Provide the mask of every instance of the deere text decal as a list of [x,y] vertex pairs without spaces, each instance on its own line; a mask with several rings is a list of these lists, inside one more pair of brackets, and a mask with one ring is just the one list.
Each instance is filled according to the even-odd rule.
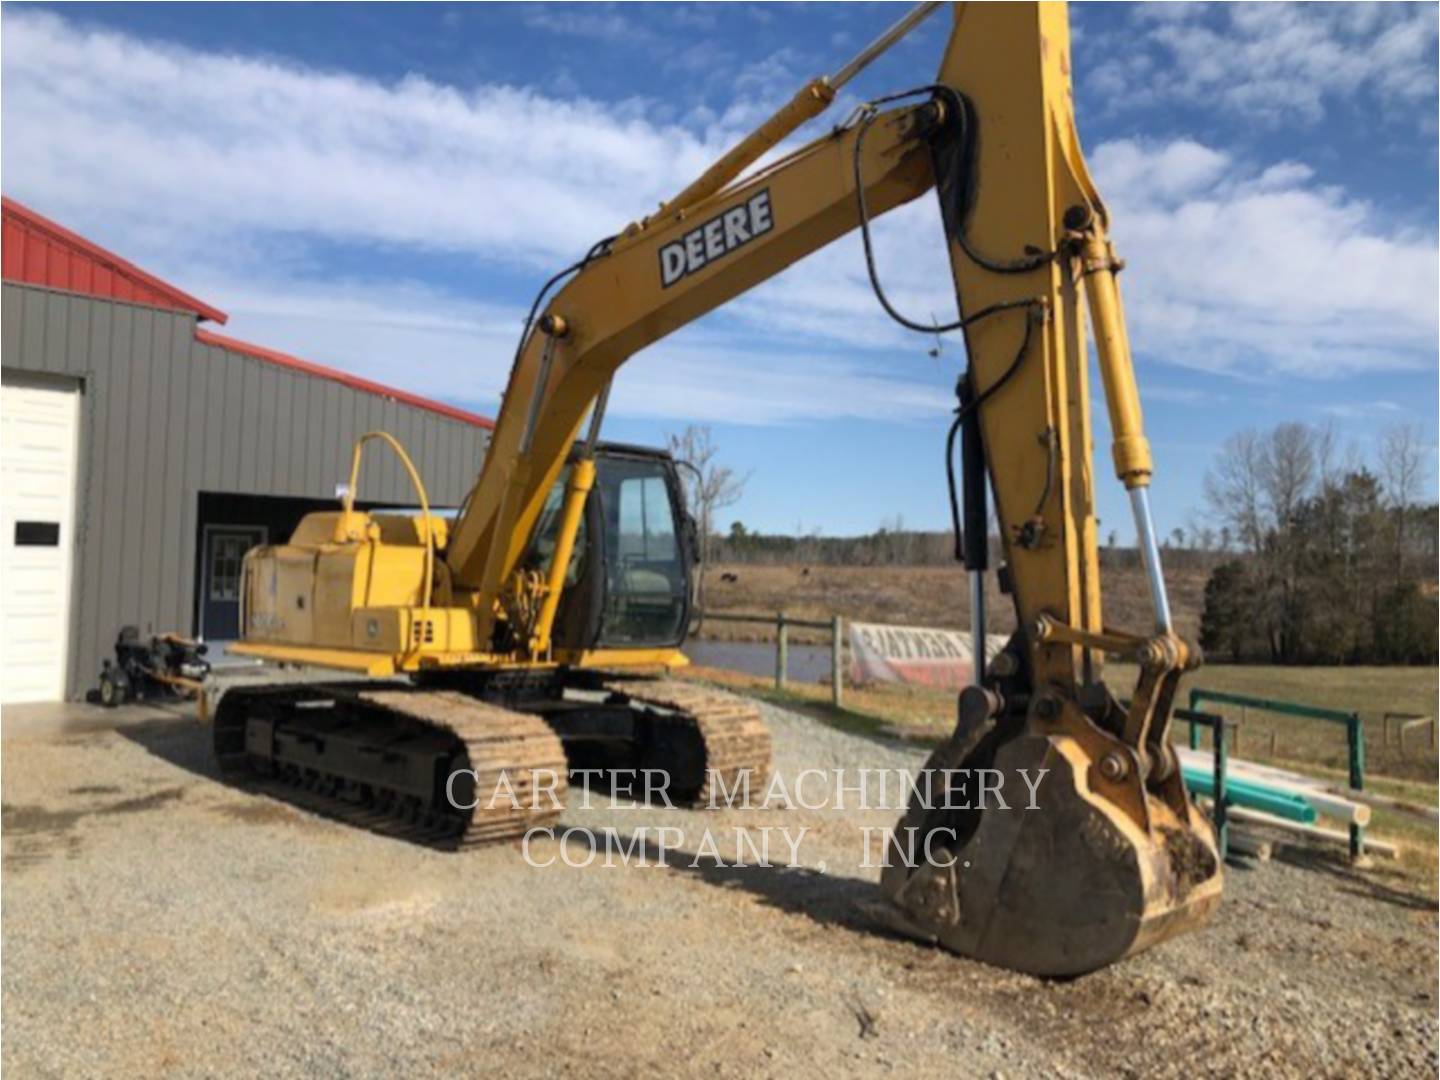
[[743,203],[727,210],[662,247],[659,253],[662,287],[666,288],[773,229],[770,194],[767,188]]

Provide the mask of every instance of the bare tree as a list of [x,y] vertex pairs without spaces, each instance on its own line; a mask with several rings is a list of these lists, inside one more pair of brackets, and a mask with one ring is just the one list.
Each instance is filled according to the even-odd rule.
[[904,516],[897,513],[893,518],[885,519],[880,523],[877,535],[882,547],[881,558],[886,565],[906,565],[913,562],[914,534],[906,531]]
[[682,434],[668,436],[667,445],[673,457],[689,466],[680,469],[686,489],[689,508],[696,518],[701,569],[697,577],[696,605],[703,617],[705,606],[705,568],[709,563],[713,547],[714,518],[717,511],[736,503],[741,497],[750,475],[740,476],[733,469],[717,464],[718,447],[713,444],[711,429],[707,426],[688,425]]
[[1418,500],[1427,476],[1430,447],[1416,424],[1403,423],[1389,426],[1382,432],[1379,450],[1379,463],[1386,495],[1394,514],[1394,569],[1397,583],[1402,580],[1405,554],[1407,513]]
[[1219,524],[1232,529],[1243,550],[1251,554],[1259,570],[1262,593],[1257,610],[1262,613],[1273,656],[1290,656],[1299,609],[1298,576],[1303,544],[1293,526],[1307,499],[1313,495],[1323,459],[1334,452],[1332,436],[1300,423],[1282,423],[1264,435],[1251,430],[1235,433],[1225,443],[1205,479],[1204,494]]
[[1312,491],[1318,474],[1317,434],[1315,429],[1301,423],[1281,423],[1269,433],[1259,459],[1261,488],[1273,525],[1283,527],[1291,523],[1300,504]]
[[1216,530],[1192,513],[1188,517],[1185,529],[1190,549],[1205,552],[1209,552],[1215,550],[1216,536]]
[[1303,423],[1291,422],[1278,425],[1269,433],[1261,460],[1261,485],[1270,520],[1271,540],[1267,557],[1270,587],[1269,622],[1274,651],[1279,656],[1294,656],[1299,646],[1301,613],[1300,564],[1306,540],[1302,530],[1296,528],[1302,505],[1313,493],[1318,470],[1317,439],[1315,429]]
[[1262,487],[1265,453],[1261,437],[1253,430],[1245,430],[1228,436],[1204,480],[1204,497],[1215,517],[1229,529],[1243,548],[1254,554],[1261,550],[1266,529],[1263,516]]
[[1318,483],[1323,486],[1333,483],[1342,472],[1339,429],[1333,417],[1314,429],[1314,448]]

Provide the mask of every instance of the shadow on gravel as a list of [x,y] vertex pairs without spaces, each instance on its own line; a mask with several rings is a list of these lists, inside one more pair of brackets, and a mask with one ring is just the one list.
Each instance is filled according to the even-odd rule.
[[1275,860],[1312,872],[1323,873],[1341,881],[1340,891],[1365,899],[1374,900],[1417,911],[1436,911],[1440,906],[1436,899],[1411,889],[1398,888],[1381,879],[1387,876],[1407,883],[1404,875],[1396,871],[1369,870],[1361,871],[1351,867],[1345,857],[1328,852],[1286,846],[1277,849],[1274,855]]
[[210,747],[212,727],[192,716],[178,716],[158,718],[117,728],[117,733],[134,742],[153,755],[200,777],[224,783],[218,772]]
[[860,909],[860,903],[880,899],[880,892],[875,883],[856,878],[840,877],[812,869],[760,864],[737,865],[709,856],[657,845],[642,834],[619,837],[627,847],[633,845],[637,855],[643,850],[645,860],[691,876],[711,886],[751,893],[768,905],[791,914],[798,914],[826,926],[837,926],[863,933],[898,939],[898,935],[880,926]]

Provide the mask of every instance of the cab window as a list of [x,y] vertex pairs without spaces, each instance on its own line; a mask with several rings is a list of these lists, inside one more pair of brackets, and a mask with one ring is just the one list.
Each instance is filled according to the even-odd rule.
[[606,462],[599,480],[606,535],[606,592],[600,635],[602,645],[670,645],[679,641],[687,613],[687,580],[682,549],[676,530],[676,511],[662,463],[616,459]]

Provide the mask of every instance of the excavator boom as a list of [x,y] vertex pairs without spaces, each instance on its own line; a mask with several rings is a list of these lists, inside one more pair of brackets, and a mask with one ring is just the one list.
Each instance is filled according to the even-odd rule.
[[[447,557],[457,585],[472,590],[482,619],[494,606],[524,552],[539,509],[574,447],[584,420],[623,363],[640,350],[725,303],[857,227],[858,214],[854,180],[857,130],[851,126],[815,140],[768,168],[685,207],[661,214],[607,242],[554,296],[521,349],[511,373],[485,465],[466,512],[455,525]],[[877,215],[922,195],[933,186],[925,130],[935,121],[935,107],[923,103],[884,114],[864,146],[860,169],[870,210]]]

